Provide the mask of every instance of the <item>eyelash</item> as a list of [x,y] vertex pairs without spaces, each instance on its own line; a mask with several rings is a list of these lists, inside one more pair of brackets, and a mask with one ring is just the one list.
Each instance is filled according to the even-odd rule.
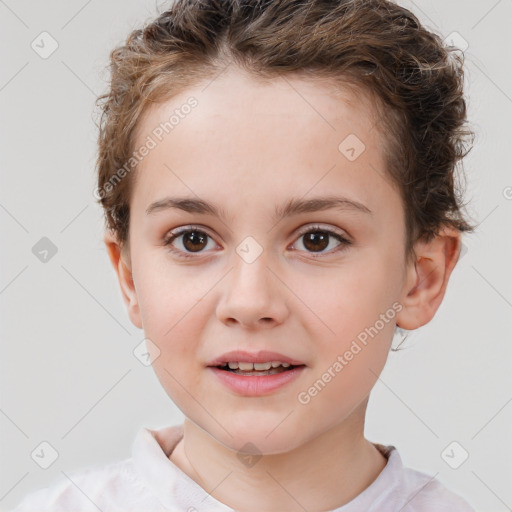
[[[195,254],[200,254],[200,252],[196,253],[188,253],[172,247],[172,242],[182,235],[192,232],[198,232],[204,234],[210,238],[210,235],[199,226],[188,226],[171,232],[164,240],[163,245],[169,247],[169,251],[181,258],[196,258]],[[325,254],[332,254],[344,250],[353,243],[338,233],[332,230],[324,228],[318,225],[313,225],[302,231],[298,234],[297,239],[309,233],[318,232],[325,233],[339,241],[341,245],[327,253],[309,253],[315,257],[321,257]]]

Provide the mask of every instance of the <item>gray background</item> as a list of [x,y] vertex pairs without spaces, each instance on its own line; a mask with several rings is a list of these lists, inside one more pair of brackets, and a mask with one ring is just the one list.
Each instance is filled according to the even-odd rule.
[[[166,395],[150,367],[143,366],[131,353],[145,336],[130,323],[102,240],[103,216],[93,199],[96,129],[93,122],[95,97],[104,91],[108,52],[134,28],[160,9],[154,1],[7,1],[0,1],[0,106],[1,112],[0,139],[1,171],[0,202],[1,255],[0,262],[1,341],[0,380],[0,508],[8,511],[28,492],[53,483],[61,474],[129,457],[133,439],[141,426],[153,428],[181,422],[183,416]],[[479,511],[512,511],[511,368],[512,299],[511,258],[512,181],[509,125],[512,111],[511,37],[512,4],[510,0],[399,2],[416,13],[422,22],[445,37],[456,30],[466,41],[466,90],[469,97],[469,115],[477,134],[475,147],[466,160],[468,212],[480,223],[477,233],[463,239],[467,249],[453,273],[445,299],[433,321],[409,336],[404,351],[391,354],[387,365],[373,391],[368,411],[366,435],[370,440],[398,446],[405,464],[435,476],[464,497]],[[440,454],[454,440],[469,452],[469,458],[457,469],[450,468]],[[53,54],[44,60],[30,46],[43,30],[49,32],[59,45]],[[58,457],[48,469],[42,469],[30,455],[45,440],[58,451]],[[45,264],[31,251],[42,237],[48,237],[58,250]]]

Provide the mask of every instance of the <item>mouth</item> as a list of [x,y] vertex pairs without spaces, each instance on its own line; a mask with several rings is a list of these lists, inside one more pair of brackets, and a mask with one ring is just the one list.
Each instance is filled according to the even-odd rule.
[[227,372],[243,376],[264,376],[277,374],[286,372],[298,367],[305,366],[304,364],[294,365],[278,361],[273,361],[271,362],[261,363],[239,362],[235,362],[223,363],[212,366],[214,367]]

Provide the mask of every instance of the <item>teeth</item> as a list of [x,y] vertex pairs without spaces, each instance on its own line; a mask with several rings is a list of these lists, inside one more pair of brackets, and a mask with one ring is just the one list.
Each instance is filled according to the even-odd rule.
[[254,369],[255,370],[268,370],[272,367],[272,363],[271,362],[268,362],[264,363],[253,363]]
[[[273,361],[271,362],[260,363],[240,362],[231,362],[227,363],[227,364],[231,370],[239,369],[243,371],[253,371],[251,370],[264,371],[268,370],[271,368],[276,368],[282,365],[285,369],[291,365],[288,363],[284,363],[277,361]],[[226,367],[226,364],[222,365]]]

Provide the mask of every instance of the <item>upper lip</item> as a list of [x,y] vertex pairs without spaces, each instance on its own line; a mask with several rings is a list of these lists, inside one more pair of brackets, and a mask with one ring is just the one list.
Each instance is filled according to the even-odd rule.
[[244,362],[261,363],[277,361],[296,366],[305,364],[305,363],[276,352],[262,350],[254,353],[240,350],[227,352],[209,362],[206,366],[218,366],[230,362]]

